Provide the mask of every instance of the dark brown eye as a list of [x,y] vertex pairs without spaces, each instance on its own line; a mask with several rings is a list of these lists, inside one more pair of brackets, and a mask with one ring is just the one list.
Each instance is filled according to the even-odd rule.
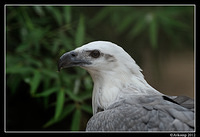
[[98,50],[94,50],[90,53],[90,57],[91,56],[94,58],[98,58],[100,56],[100,52]]

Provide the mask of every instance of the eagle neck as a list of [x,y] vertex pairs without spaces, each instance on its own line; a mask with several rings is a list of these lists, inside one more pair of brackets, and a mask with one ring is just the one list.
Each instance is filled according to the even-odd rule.
[[[112,104],[131,95],[132,96],[137,95],[160,94],[160,92],[159,92],[149,85],[143,77],[143,75],[130,75],[130,73],[120,72],[116,73],[113,71],[108,72],[108,71],[103,72],[95,71],[89,71],[94,83],[93,90],[92,100],[93,114],[97,113],[99,107],[101,109],[105,109],[108,107]],[[121,74],[119,75],[116,74]]]

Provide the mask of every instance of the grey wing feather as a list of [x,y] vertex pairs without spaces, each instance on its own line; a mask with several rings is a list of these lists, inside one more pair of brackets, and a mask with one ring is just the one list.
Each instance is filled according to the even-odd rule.
[[174,99],[173,100],[182,106],[189,109],[194,109],[194,100],[188,97],[184,96],[175,96],[170,98]]
[[177,104],[171,103],[173,102],[166,101],[160,96],[142,96],[137,98],[131,97],[127,99],[115,103],[105,110],[97,113],[89,120],[87,126],[86,130],[89,131],[177,131],[175,130],[183,131],[187,131],[194,130],[194,112]]

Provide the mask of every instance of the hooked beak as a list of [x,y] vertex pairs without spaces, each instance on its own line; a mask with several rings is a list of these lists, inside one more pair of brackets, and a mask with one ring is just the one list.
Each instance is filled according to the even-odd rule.
[[79,55],[78,57],[78,53],[74,51],[69,51],[71,52],[67,52],[61,56],[58,62],[58,71],[59,71],[63,68],[71,67],[76,66],[83,66],[87,64],[87,65],[92,63],[87,61],[82,58],[81,59]]

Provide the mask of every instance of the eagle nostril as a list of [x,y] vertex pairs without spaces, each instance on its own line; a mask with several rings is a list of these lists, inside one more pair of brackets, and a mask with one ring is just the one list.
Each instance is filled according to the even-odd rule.
[[71,56],[74,57],[78,56],[77,55],[77,53],[73,52],[71,52]]

